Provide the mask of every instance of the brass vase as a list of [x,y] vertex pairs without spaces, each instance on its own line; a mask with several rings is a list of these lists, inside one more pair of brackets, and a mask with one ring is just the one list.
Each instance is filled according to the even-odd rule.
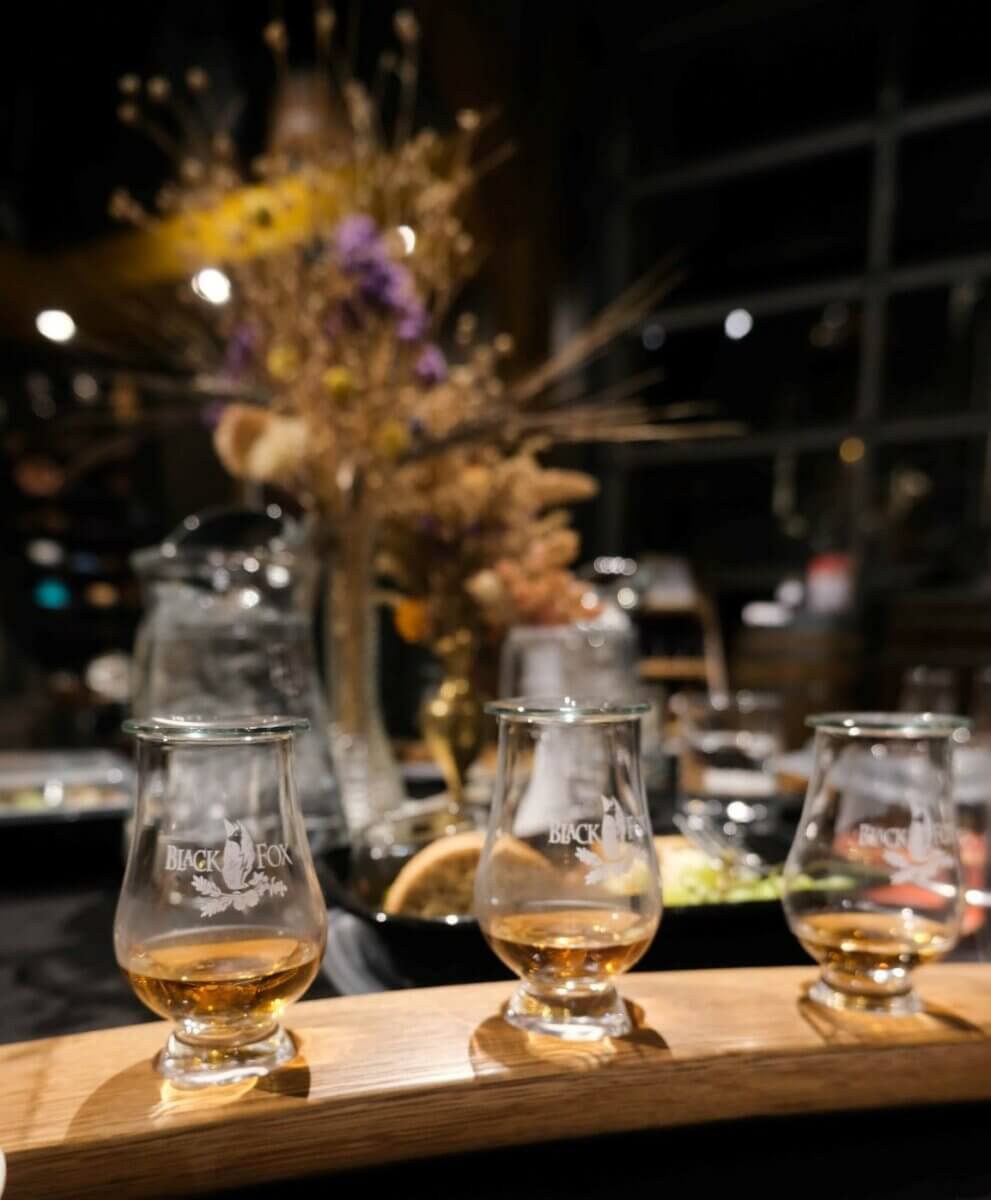
[[421,729],[427,745],[445,780],[449,810],[453,816],[463,817],[466,778],[468,771],[480,752],[483,738],[483,709],[473,683],[474,638],[468,630],[463,629],[439,639],[434,648],[444,667],[443,679],[436,693],[425,700],[421,710]]

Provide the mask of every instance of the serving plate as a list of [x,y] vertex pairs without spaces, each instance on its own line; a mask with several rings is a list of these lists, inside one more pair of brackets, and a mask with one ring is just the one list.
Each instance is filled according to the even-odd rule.
[[0,822],[4,827],[60,824],[98,819],[121,818],[130,811],[133,771],[130,762],[121,755],[105,750],[66,751],[13,751],[0,753]]
[[[326,973],[337,990],[390,990],[397,987],[432,986],[506,979],[510,974],[489,948],[474,917],[450,917],[439,920],[389,914],[365,904],[350,887],[350,864],[347,852],[336,852],[321,859],[319,868],[330,912]],[[636,969],[650,970],[787,965],[808,962],[786,923],[779,900],[678,906],[666,906],[657,936]]]

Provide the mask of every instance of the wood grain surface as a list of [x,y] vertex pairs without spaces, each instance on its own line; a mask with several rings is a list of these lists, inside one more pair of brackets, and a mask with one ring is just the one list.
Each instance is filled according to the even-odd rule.
[[287,1015],[300,1050],[296,1060],[274,1076],[245,1086],[179,1093],[154,1074],[151,1060],[164,1041],[166,1025],[152,1024],[0,1047],[0,1145],[8,1158],[8,1200],[65,1197],[185,1196],[216,1189],[404,1159],[579,1136],[743,1117],[991,1099],[991,966],[941,964],[920,973],[926,1013],[896,1020],[833,1018],[803,998],[813,969],[786,968],[631,975],[621,983],[639,1028],[627,1039],[591,1045],[528,1037],[505,1025],[498,1013],[512,985],[488,984],[334,999],[299,1005]]

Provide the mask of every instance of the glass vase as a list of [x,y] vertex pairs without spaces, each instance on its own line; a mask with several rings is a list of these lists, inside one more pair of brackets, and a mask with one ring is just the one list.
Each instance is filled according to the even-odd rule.
[[365,505],[356,499],[346,505],[346,513],[331,544],[326,580],[325,615],[326,678],[330,712],[330,739],[336,772],[353,843],[371,826],[402,807],[405,798],[402,780],[385,728],[380,699],[378,649],[379,634],[374,575],[375,520]]

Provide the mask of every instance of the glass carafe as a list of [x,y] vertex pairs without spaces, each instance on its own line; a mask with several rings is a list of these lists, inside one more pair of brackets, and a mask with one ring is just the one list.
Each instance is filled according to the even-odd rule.
[[188,518],[163,544],[137,552],[133,561],[142,583],[145,612],[135,641],[132,715],[140,719],[167,716],[215,718],[234,712],[259,715],[277,712],[307,720],[310,729],[298,739],[296,759],[297,784],[305,825],[315,854],[346,843],[347,830],[331,758],[326,711],[313,642],[313,624],[320,566],[303,546],[287,546],[281,522],[268,520],[264,513],[225,511]]

